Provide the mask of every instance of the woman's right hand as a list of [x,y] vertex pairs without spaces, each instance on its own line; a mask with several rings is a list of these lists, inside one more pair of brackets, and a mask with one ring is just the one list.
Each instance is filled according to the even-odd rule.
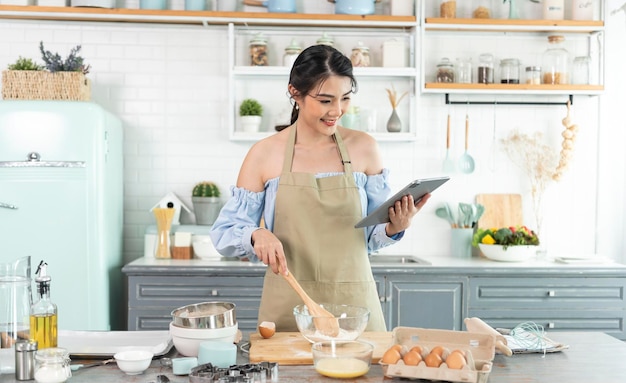
[[279,273],[288,274],[288,270],[285,256],[283,246],[279,239],[270,231],[264,228],[260,228],[252,233],[252,240],[254,249],[257,256],[263,263],[271,267],[272,271],[277,274]]

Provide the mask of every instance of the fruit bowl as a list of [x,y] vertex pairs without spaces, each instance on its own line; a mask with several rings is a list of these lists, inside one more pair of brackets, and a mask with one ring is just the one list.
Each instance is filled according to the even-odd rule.
[[360,341],[345,341],[332,340],[314,343],[312,346],[312,353],[315,370],[322,375],[334,378],[352,379],[366,374],[369,370],[374,348],[372,344]]
[[308,308],[304,304],[294,307],[293,312],[299,332],[310,342],[314,343],[326,340],[337,340],[348,341],[357,339],[363,332],[367,326],[369,320],[370,312],[368,308],[350,305],[321,303],[320,305],[335,316],[339,326],[339,333],[336,337],[325,335],[316,329],[314,321],[315,317],[309,313]]
[[482,253],[486,258],[497,261],[506,262],[523,262],[535,258],[538,246],[530,245],[508,246],[506,248],[502,245],[489,245],[480,243],[479,247]]

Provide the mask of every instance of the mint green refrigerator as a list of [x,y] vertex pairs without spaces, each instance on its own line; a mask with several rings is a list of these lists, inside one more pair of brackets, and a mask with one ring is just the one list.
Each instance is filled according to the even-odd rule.
[[44,260],[48,265],[47,271],[51,278],[51,300],[58,305],[58,330],[125,330],[125,300],[122,287],[123,171],[123,128],[119,119],[95,103],[68,101],[0,101],[0,262],[7,262],[29,255],[32,261],[31,269],[34,274],[40,261]]

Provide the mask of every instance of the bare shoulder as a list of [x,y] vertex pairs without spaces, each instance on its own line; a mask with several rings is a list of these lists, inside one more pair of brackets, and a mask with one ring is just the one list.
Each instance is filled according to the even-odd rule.
[[238,180],[238,186],[246,188],[253,191],[262,191],[266,181],[272,178],[279,176],[281,171],[287,137],[284,130],[259,141],[252,145],[245,158],[241,168]]
[[382,161],[379,149],[378,143],[375,138],[365,132],[344,128],[340,128],[339,131],[350,155],[353,166],[353,170],[366,173],[367,174],[378,174],[382,169]]

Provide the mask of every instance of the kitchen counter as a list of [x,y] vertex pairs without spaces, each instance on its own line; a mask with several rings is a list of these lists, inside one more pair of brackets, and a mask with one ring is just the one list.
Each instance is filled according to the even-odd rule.
[[[521,354],[508,357],[499,354],[495,357],[492,371],[488,379],[488,383],[553,383],[557,381],[569,383],[615,383],[622,382],[626,373],[626,344],[606,334],[587,332],[563,332],[550,335],[553,340],[571,346],[566,351],[549,354]],[[114,364],[74,371],[70,383],[155,382],[158,374],[165,374],[172,383],[189,382],[188,376],[177,376],[172,374],[171,368],[162,366],[159,360],[154,360],[148,371],[141,375],[129,376],[121,372]],[[302,383],[325,382],[338,382],[342,380],[325,378],[318,374],[311,365],[305,366],[279,366],[279,382]],[[367,383],[380,382],[402,382],[407,380],[385,378],[380,365],[373,365],[368,374],[358,379],[342,381]],[[2,381],[8,383],[16,382],[14,375],[2,375]],[[237,363],[247,363],[247,356],[240,351]],[[174,348],[169,356],[176,357]]]

